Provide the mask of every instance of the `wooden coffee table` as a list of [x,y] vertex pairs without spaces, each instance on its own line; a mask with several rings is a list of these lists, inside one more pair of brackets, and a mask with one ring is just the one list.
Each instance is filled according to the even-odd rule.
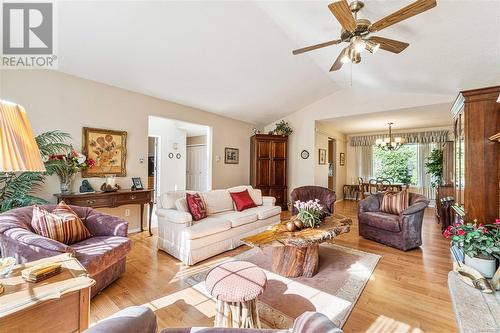
[[257,247],[262,249],[269,246],[273,248],[272,271],[286,277],[312,277],[317,273],[319,261],[319,244],[329,240],[339,235],[350,231],[351,219],[339,214],[335,214],[328,216],[319,228],[307,228],[294,232],[287,231],[286,226],[287,221],[283,221],[279,224],[272,226],[267,230],[252,236],[244,238],[240,241],[250,246]]

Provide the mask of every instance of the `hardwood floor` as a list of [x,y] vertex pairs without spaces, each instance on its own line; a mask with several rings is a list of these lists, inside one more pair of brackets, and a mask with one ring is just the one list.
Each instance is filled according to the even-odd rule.
[[[428,209],[424,218],[423,237],[423,247],[406,253],[359,237],[356,218],[357,203],[352,201],[342,201],[335,204],[335,211],[353,218],[353,226],[350,233],[339,236],[333,242],[337,244],[381,255],[382,257],[350,316],[343,328],[345,332],[364,332],[381,333],[400,332],[404,333],[429,332],[456,332],[456,327],[447,287],[447,274],[452,269],[448,243],[440,234],[440,228],[435,219],[433,210]],[[182,281],[182,277],[191,275],[210,264],[238,254],[248,249],[245,245],[191,267],[184,266],[177,260],[165,253],[156,249],[156,238],[148,236],[147,231],[129,236],[134,242],[132,251],[128,256],[126,274],[93,299],[91,305],[91,322],[95,322],[104,318],[127,306],[136,305],[148,305],[157,313],[159,328],[187,326],[213,326],[214,304],[188,285]],[[289,213],[283,213],[283,218],[287,217]]]

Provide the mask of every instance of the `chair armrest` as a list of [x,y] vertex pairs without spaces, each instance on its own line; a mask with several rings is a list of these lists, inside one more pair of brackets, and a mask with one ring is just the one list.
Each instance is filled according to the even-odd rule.
[[267,196],[263,196],[262,198],[263,202],[263,206],[275,206],[276,199],[275,197]]
[[421,201],[410,206],[406,209],[401,212],[400,214],[401,216],[406,215],[411,215],[416,213],[428,207],[429,201]]
[[378,212],[380,209],[380,203],[377,195],[373,194],[375,195],[371,195],[364,199],[359,202],[359,207],[358,209],[359,213],[370,212]]
[[86,226],[89,230],[93,236],[116,236],[127,237],[128,233],[128,222],[118,217],[102,213],[96,210],[92,210],[89,214],[85,219],[84,222]]
[[167,220],[169,222],[179,224],[187,224],[189,225],[192,221],[192,216],[190,213],[172,209],[168,209],[158,208],[156,210],[156,215],[160,218]]
[[101,321],[84,332],[85,333],[130,333],[134,332],[149,333],[157,333],[157,325],[156,316],[150,308],[143,306],[132,306],[122,310],[107,318]]
[[52,252],[56,255],[63,253],[68,253],[75,254],[74,250],[69,246],[52,239],[44,237],[23,228],[13,228],[6,230],[3,234],[13,240],[20,244],[27,246],[41,249]]

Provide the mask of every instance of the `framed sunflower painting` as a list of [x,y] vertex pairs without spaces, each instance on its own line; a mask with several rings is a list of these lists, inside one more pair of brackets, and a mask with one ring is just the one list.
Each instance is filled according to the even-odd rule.
[[91,177],[103,177],[107,175],[126,176],[126,157],[127,151],[126,146],[127,132],[83,127],[83,154],[95,161],[95,167],[82,171],[82,177],[88,178]]

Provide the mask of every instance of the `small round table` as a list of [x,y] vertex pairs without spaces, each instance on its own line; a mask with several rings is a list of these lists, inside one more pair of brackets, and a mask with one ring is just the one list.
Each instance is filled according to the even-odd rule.
[[214,327],[249,328],[261,328],[260,322],[256,305],[256,298],[263,293],[267,280],[266,276],[262,269],[251,263],[242,261],[230,261],[217,266],[208,273],[205,281],[207,290],[216,300],[216,313]]

